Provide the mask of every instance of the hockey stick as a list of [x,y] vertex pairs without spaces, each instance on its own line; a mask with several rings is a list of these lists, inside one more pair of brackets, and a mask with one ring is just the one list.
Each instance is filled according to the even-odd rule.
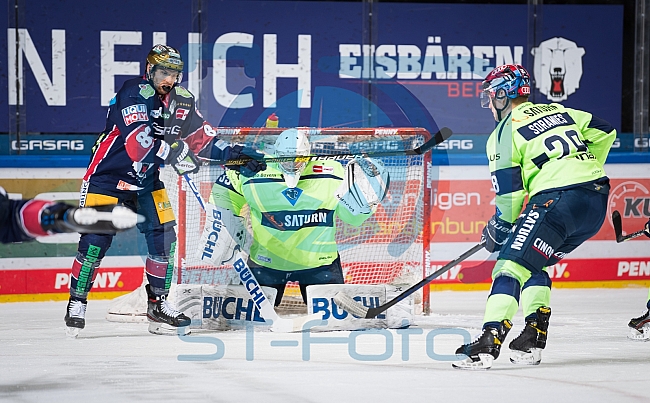
[[[430,139],[420,146],[413,149],[396,151],[363,152],[354,154],[350,153],[343,153],[323,155],[294,156],[276,157],[264,158],[265,163],[298,162],[303,162],[329,160],[351,160],[358,157],[369,158],[373,158],[393,156],[400,156],[419,155],[423,154],[444,141],[452,135],[452,131],[447,127],[443,127]],[[395,130],[395,135],[399,135],[400,131],[405,134],[408,133],[423,133],[427,130],[417,128],[409,129],[347,129],[348,131],[352,130],[354,133],[372,135],[377,130]],[[240,166],[245,165],[253,158],[242,158],[227,160],[217,160],[201,158],[207,165],[233,165]],[[305,129],[308,130],[313,130],[319,134],[324,133],[328,130],[343,132],[341,129]]]
[[619,211],[615,210],[612,214],[612,221],[616,237],[616,242],[619,243],[632,239],[633,239],[645,234],[645,229],[643,229],[627,235],[622,235],[622,219]]
[[395,305],[434,279],[438,277],[477,252],[484,247],[484,243],[479,243],[461,255],[438,270],[423,279],[400,294],[396,297],[382,305],[373,308],[369,308],[364,306],[350,297],[340,292],[334,296],[334,301],[341,307],[352,314],[360,318],[364,318],[368,319],[373,318]]
[[[321,319],[321,315],[315,314],[288,319],[282,318],[277,314],[268,299],[264,294],[252,271],[251,271],[241,253],[241,249],[237,247],[236,259],[233,265],[243,284],[257,307],[266,321],[271,320],[272,324],[271,329],[276,332],[295,332],[305,330],[304,325],[308,322]],[[205,203],[195,184],[188,174],[184,174],[183,176],[188,186],[191,190],[204,211],[205,211]]]

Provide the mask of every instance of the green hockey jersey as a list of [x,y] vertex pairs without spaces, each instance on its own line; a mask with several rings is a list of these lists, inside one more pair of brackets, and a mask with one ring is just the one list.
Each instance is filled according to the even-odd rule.
[[210,199],[217,206],[228,209],[238,215],[245,204],[249,205],[254,238],[250,249],[250,258],[257,264],[277,270],[290,271],[308,269],[332,263],[338,255],[335,237],[337,216],[347,223],[359,227],[371,214],[352,215],[333,195],[343,181],[344,169],[340,163],[333,161],[312,161],[307,163],[296,188],[288,188],[276,164],[270,162],[267,169],[249,178],[231,170],[219,177],[213,187]]
[[486,146],[493,187],[496,193],[497,214],[504,220],[513,223],[521,212],[526,195],[531,196],[544,191],[570,188],[582,184],[596,181],[606,176],[603,167],[611,146],[616,138],[616,130],[607,122],[583,111],[567,108],[559,104],[535,104],[527,102],[514,108],[510,114],[501,120],[490,136]]

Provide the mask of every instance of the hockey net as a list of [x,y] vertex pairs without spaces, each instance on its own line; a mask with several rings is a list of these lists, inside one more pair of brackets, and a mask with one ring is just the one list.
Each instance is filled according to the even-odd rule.
[[[390,173],[390,185],[386,196],[373,216],[360,227],[351,226],[338,219],[336,240],[340,255],[346,284],[392,284],[413,285],[423,278],[429,242],[430,227],[425,217],[429,217],[429,203],[426,182],[430,160],[430,152],[423,155],[400,155],[380,158]],[[179,284],[238,284],[238,277],[232,266],[208,267],[200,262],[200,239],[206,216],[186,182],[169,167],[164,167],[161,172],[176,217],[177,243],[174,281]],[[396,152],[417,148],[432,136],[427,130],[414,128],[359,128],[339,129],[308,129],[313,155],[374,153],[387,151]],[[283,129],[257,128],[220,129],[219,136],[224,140],[245,145],[272,155],[276,138]],[[223,166],[205,164],[192,178],[204,200],[208,200],[215,180],[224,172]],[[289,282],[277,313],[301,313],[307,311],[297,284]],[[416,296],[416,312],[428,310],[428,292]],[[246,208],[241,213],[248,220]],[[347,161],[339,160],[345,166]]]

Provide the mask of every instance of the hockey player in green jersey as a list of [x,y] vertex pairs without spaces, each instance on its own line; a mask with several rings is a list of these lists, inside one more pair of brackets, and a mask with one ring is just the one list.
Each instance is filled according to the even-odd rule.
[[546,345],[548,325],[551,313],[550,304],[551,281],[545,267],[554,264],[598,232],[604,221],[609,191],[609,182],[603,166],[616,135],[615,129],[607,122],[583,111],[567,108],[559,104],[535,104],[528,102],[530,79],[528,72],[520,65],[501,65],[490,72],[483,82],[482,105],[490,108],[498,124],[488,139],[487,152],[493,187],[496,193],[496,211],[483,231],[481,240],[489,252],[500,251],[492,275],[492,288],[486,304],[482,334],[473,342],[462,346],[455,352],[460,360],[452,366],[464,369],[488,369],[497,357],[509,331],[520,301],[526,322],[523,330],[509,345],[512,363],[534,365],[541,363],[541,351]]
[[[335,238],[337,217],[349,224],[359,226],[373,214],[377,205],[386,195],[389,182],[388,172],[380,161],[366,158],[350,161],[345,168],[336,160],[300,162],[269,163],[267,169],[247,178],[236,171],[228,170],[217,179],[213,187],[210,202],[230,234],[234,234],[232,243],[227,241],[228,237],[220,235],[211,249],[213,264],[223,264],[233,258],[237,247],[243,246],[244,240],[239,234],[245,234],[239,215],[244,205],[249,204],[253,235],[248,264],[259,284],[277,289],[275,306],[280,304],[287,281],[298,282],[304,303],[306,300],[306,286],[317,284],[343,284],[344,280]],[[305,130],[289,129],[282,132],[275,143],[275,156],[310,155],[310,144]]]

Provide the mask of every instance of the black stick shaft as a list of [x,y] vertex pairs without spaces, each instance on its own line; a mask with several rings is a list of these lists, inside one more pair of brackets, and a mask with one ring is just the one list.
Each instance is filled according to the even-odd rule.
[[[444,127],[439,130],[432,138],[420,146],[410,150],[387,151],[356,153],[357,154],[345,153],[322,155],[299,156],[277,157],[265,158],[264,161],[268,163],[293,162],[305,162],[317,160],[351,160],[357,157],[372,158],[394,156],[398,156],[419,155],[423,154],[444,141],[452,135],[452,131],[448,128]],[[230,160],[221,160],[203,159],[204,163],[211,165],[234,165],[236,166],[245,165],[253,158],[239,158]]]
[[375,308],[370,308],[365,318],[374,318],[380,313],[395,305],[434,279],[438,277],[469,257],[473,255],[484,247],[484,243],[479,243],[455,259],[433,273],[429,275],[394,298],[386,303]]
[[628,240],[633,239],[645,234],[645,230],[643,229],[630,234],[624,236],[622,233],[622,218],[618,210],[615,210],[612,214],[612,221],[615,233],[616,240],[617,244]]
[[645,234],[645,230],[640,230],[638,231],[621,237],[621,240],[617,242],[622,242],[628,240],[636,238]]

